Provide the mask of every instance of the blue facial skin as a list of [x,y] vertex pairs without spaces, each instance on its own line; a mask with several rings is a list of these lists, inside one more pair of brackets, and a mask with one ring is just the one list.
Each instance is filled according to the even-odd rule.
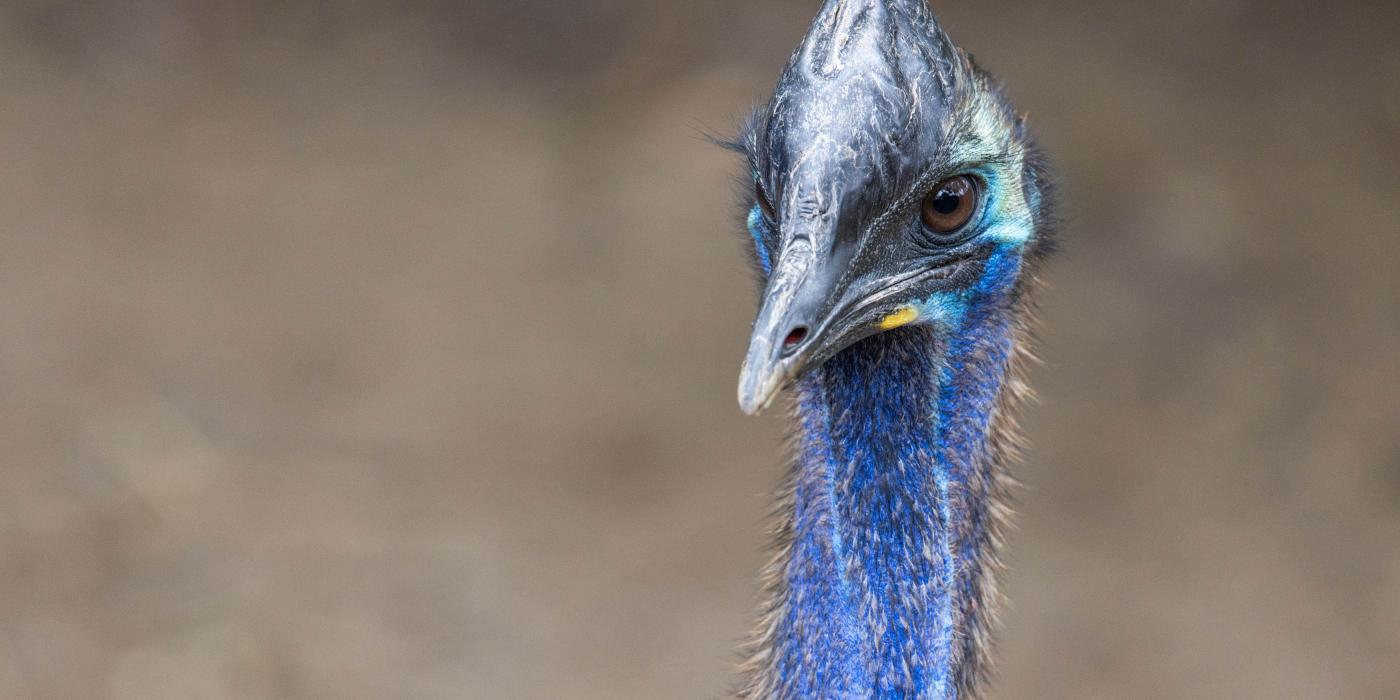
[[747,228],[754,243],[757,258],[765,278],[772,273],[772,261],[768,250],[769,246],[768,241],[772,240],[772,233],[763,214],[761,207],[755,205],[750,211],[747,218]]
[[[797,405],[800,423],[794,483],[794,530],[784,617],[778,621],[775,649],[780,697],[954,698],[963,680],[955,676],[975,642],[965,634],[981,611],[977,551],[987,541],[987,475],[980,472],[985,441],[1012,351],[1012,326],[1006,311],[1021,272],[1023,242],[997,239],[965,244],[988,246],[980,275],[971,287],[935,292],[914,304],[920,313],[916,325],[875,335],[846,349],[797,380]],[[772,269],[767,246],[777,239],[757,207],[749,216],[749,230],[765,275]],[[995,219],[977,223],[983,231],[1006,231]]]

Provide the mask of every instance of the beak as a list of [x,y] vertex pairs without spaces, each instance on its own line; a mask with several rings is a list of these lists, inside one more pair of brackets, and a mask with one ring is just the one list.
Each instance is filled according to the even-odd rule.
[[820,326],[824,309],[828,305],[837,278],[820,260],[809,238],[799,237],[789,242],[780,254],[765,291],[762,306],[754,325],[748,350],[740,375],[738,397],[740,408],[749,415],[756,415],[768,407],[781,389],[804,370],[820,343],[825,328]]

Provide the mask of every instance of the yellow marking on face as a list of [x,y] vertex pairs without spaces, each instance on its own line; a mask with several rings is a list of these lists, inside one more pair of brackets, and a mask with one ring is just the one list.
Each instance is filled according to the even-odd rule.
[[880,320],[880,330],[891,330],[911,323],[917,319],[919,315],[918,310],[913,307],[905,307],[893,313]]

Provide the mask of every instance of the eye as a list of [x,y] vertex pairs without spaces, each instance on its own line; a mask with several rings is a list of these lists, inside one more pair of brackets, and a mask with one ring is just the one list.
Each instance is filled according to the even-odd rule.
[[755,181],[754,186],[755,196],[756,200],[764,215],[770,221],[776,221],[776,211],[764,192],[760,183]]
[[924,199],[921,208],[921,215],[924,226],[932,232],[945,235],[955,233],[967,225],[978,207],[978,189],[976,181],[971,176],[961,175],[939,182]]

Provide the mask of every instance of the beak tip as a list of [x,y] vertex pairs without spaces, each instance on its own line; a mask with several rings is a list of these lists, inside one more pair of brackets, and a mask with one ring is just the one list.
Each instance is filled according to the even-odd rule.
[[765,410],[771,401],[769,400],[760,400],[754,397],[741,394],[739,398],[739,406],[742,412],[749,416],[758,416]]
[[763,413],[772,403],[773,395],[765,396],[745,396],[741,395],[739,401],[739,406],[742,412],[749,416],[757,416]]
[[746,382],[741,381],[739,386],[737,399],[740,410],[747,415],[752,416],[757,416],[764,407],[754,391],[750,390]]
[[751,373],[747,365],[742,372],[738,388],[738,403],[741,410],[747,415],[756,416],[760,414],[770,406],[782,386],[780,375],[773,374],[766,376],[760,376],[755,373]]

